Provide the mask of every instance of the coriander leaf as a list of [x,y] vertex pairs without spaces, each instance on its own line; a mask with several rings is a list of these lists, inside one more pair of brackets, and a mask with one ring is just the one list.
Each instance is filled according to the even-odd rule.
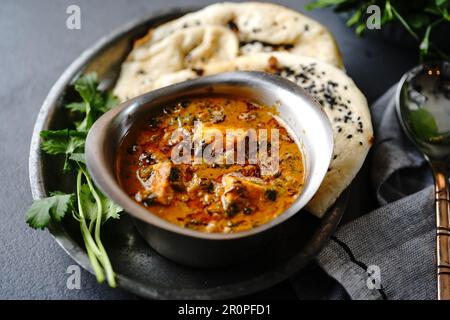
[[65,214],[69,209],[73,208],[74,196],[73,194],[66,194],[62,192],[58,191],[50,193],[53,204],[50,211],[52,219],[53,219],[58,222],[61,221]]
[[410,26],[414,29],[418,29],[423,28],[428,25],[430,24],[428,16],[421,14],[413,14],[408,17],[408,21]]
[[306,10],[311,10],[317,8],[323,8],[329,6],[338,5],[345,2],[347,0],[317,0],[317,1],[307,4],[305,7]]
[[120,218],[120,214],[123,210],[123,209],[112,201],[107,197],[100,192],[98,192],[102,203],[103,214],[102,215],[102,222],[104,223],[111,218],[114,219],[118,219]]
[[347,20],[346,25],[348,26],[352,26],[358,23],[359,22],[362,15],[362,11],[360,8],[358,11],[357,9],[350,19]]
[[355,30],[355,31],[359,36],[362,35],[362,34],[366,27],[365,23],[361,23],[359,24],[358,24]]
[[63,154],[66,156],[64,164],[63,171],[66,172],[70,169],[70,165],[68,161],[73,153],[79,152],[83,151],[85,142],[86,135],[84,132],[80,132],[73,130],[65,129],[63,130],[51,130],[41,131],[41,136],[43,140],[41,144],[41,149],[48,154],[55,155]]
[[95,73],[91,73],[81,77],[76,81],[74,85],[75,89],[80,95],[85,103],[85,116],[83,120],[77,126],[77,131],[87,131],[91,127],[95,120],[95,116],[92,112],[96,113],[93,109],[94,101],[99,100],[99,95],[97,91],[98,82],[97,77]]
[[51,219],[58,221],[62,221],[61,220],[64,216],[73,203],[74,195],[70,194],[54,193],[52,196],[34,201],[30,208],[28,210],[26,214],[26,221],[30,227],[37,229],[42,229],[48,225]]
[[73,111],[84,113],[84,118],[75,124],[78,131],[88,131],[95,121],[104,113],[110,110],[113,106],[117,105],[118,101],[111,92],[103,92],[97,89],[98,85],[99,84],[95,73],[91,73],[79,78],[74,84],[75,90],[79,93],[83,100],[84,104],[77,103],[66,106]]
[[97,77],[96,73],[90,73],[81,77],[76,81],[74,85],[75,89],[80,95],[84,101],[84,102],[89,103],[92,101],[97,93],[97,88],[98,84]]
[[85,164],[86,164],[85,154],[83,153],[72,153],[69,157],[70,161],[71,160]]
[[78,112],[85,113],[86,111],[86,103],[84,102],[73,102],[75,103],[70,103],[66,105],[65,106],[65,107],[73,112]]
[[80,203],[82,207],[83,213],[86,220],[91,221],[95,220],[96,219],[97,211],[97,207],[96,202],[94,198],[88,185],[89,184],[82,184],[80,190],[79,195],[80,199]]
[[421,54],[424,55],[428,54],[429,46],[429,40],[430,34],[432,27],[432,25],[428,25],[424,36],[421,42],[419,47],[421,51]]
[[26,221],[30,227],[37,229],[42,229],[47,226],[51,219],[50,212],[51,206],[48,200],[46,199],[35,200],[31,206],[28,210],[26,214]]
[[105,95],[103,106],[99,106],[99,112],[100,110],[103,114],[104,113],[110,110],[118,104],[118,100],[116,96],[114,96],[111,92],[107,92]]
[[40,135],[43,140],[41,144],[41,149],[47,153],[55,155],[60,154],[65,154],[67,155],[75,152],[83,147],[85,142],[86,134],[72,130],[66,129],[61,130],[47,130],[41,131]]
[[[80,197],[81,203],[86,220],[92,221],[97,218],[97,213],[98,207],[95,199],[90,189],[88,184],[83,184],[80,189]],[[102,193],[96,188],[96,191],[100,199],[102,208],[102,224],[111,218],[116,219],[120,218],[119,213],[124,210],[112,201]]]
[[385,6],[385,10],[388,20],[392,20],[393,18],[392,8],[390,2],[391,1],[386,1]]

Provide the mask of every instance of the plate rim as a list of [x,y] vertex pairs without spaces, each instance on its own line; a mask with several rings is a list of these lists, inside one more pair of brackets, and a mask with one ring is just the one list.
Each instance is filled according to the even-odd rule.
[[[314,247],[310,245],[311,240],[307,241],[306,250],[302,250],[288,261],[294,260],[298,261],[289,265],[284,264],[276,268],[269,279],[261,279],[265,274],[239,282],[238,285],[232,284],[205,289],[185,289],[179,290],[151,288],[122,275],[116,274],[117,288],[122,288],[141,297],[156,299],[224,299],[245,296],[268,288],[285,280],[298,271],[321,250],[337,227],[345,210],[349,195],[349,187],[339,197],[335,203],[322,218],[318,228],[310,239],[319,239]],[[103,36],[82,52],[65,70],[54,84],[44,100],[37,116],[33,130],[29,151],[29,179],[33,201],[47,196],[43,171],[43,159],[40,149],[40,131],[48,129],[52,119],[57,110],[58,101],[69,83],[82,72],[85,66],[96,54],[115,40],[134,29],[153,20],[160,20],[165,16],[172,16],[178,13],[181,15],[199,9],[199,7],[175,7],[169,9],[159,10],[122,25],[111,32]],[[89,262],[87,255],[84,251],[70,236],[60,224],[50,223],[48,229],[51,235],[61,248],[77,263],[90,273],[94,274]]]

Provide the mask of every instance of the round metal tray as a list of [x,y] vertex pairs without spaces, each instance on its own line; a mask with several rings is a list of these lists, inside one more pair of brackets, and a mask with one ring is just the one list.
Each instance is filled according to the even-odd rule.
[[[254,256],[251,260],[235,266],[219,269],[199,269],[183,266],[169,260],[158,254],[142,240],[127,214],[123,214],[121,220],[109,222],[105,225],[102,238],[117,276],[118,286],[143,297],[161,299],[223,299],[247,295],[270,287],[290,277],[315,256],[326,243],[338,224],[346,206],[348,192],[344,192],[335,204],[321,220],[305,212],[300,212],[279,226],[274,239],[263,249],[261,254]],[[72,191],[75,184],[73,177],[60,175],[61,164],[59,160],[41,153],[39,146],[40,141],[39,134],[40,130],[64,128],[69,124],[68,114],[61,106],[65,100],[72,95],[70,84],[82,73],[96,71],[103,87],[107,88],[113,85],[119,73],[121,64],[130,50],[133,40],[144,35],[149,28],[178,17],[192,10],[184,9],[172,9],[129,24],[102,38],[69,66],[52,88],[43,104],[36,122],[30,149],[29,167],[31,188],[34,200],[45,197],[49,191],[59,190]],[[78,225],[73,219],[67,218],[60,224],[51,224],[48,229],[61,247],[81,266],[92,273],[88,258],[85,252]]]

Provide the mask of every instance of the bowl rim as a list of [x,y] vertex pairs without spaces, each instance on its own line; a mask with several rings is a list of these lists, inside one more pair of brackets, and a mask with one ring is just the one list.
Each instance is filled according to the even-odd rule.
[[[231,240],[249,237],[269,230],[284,222],[302,210],[315,194],[323,181],[327,172],[324,168],[328,168],[332,156],[334,143],[332,127],[328,117],[320,106],[311,96],[295,83],[281,77],[264,72],[252,71],[233,71],[199,78],[178,83],[148,92],[124,102],[120,104],[100,117],[89,131],[86,141],[85,151],[87,168],[97,186],[107,195],[134,217],[146,223],[173,233],[193,238],[209,240]],[[303,100],[304,105],[311,109],[325,129],[328,139],[327,148],[327,157],[320,161],[326,161],[322,168],[317,169],[314,173],[315,183],[311,186],[305,180],[302,191],[295,201],[279,215],[269,221],[254,228],[234,233],[210,233],[191,229],[180,226],[166,220],[136,202],[126,193],[117,180],[116,173],[106,168],[106,157],[102,157],[101,151],[105,152],[105,145],[109,141],[111,126],[117,126],[121,115],[135,112],[141,107],[162,96],[177,96],[169,99],[180,100],[193,96],[188,94],[179,96],[178,93],[188,91],[192,89],[208,88],[213,84],[222,84],[239,85],[262,89],[264,85],[277,86],[276,95],[280,94],[281,90]],[[163,105],[155,105],[155,109],[163,108]],[[125,137],[127,132],[120,137],[120,142]],[[284,101],[280,98],[275,100]]]

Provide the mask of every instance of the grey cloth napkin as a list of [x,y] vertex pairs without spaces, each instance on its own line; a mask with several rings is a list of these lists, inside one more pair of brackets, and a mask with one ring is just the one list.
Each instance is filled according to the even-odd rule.
[[329,243],[317,257],[317,261],[326,273],[338,281],[344,288],[352,299],[436,299],[435,254],[435,222],[433,190],[431,173],[424,159],[411,144],[402,131],[396,117],[394,98],[395,94],[395,86],[374,103],[371,109],[375,135],[375,143],[369,157],[372,186],[381,207],[339,228]]

